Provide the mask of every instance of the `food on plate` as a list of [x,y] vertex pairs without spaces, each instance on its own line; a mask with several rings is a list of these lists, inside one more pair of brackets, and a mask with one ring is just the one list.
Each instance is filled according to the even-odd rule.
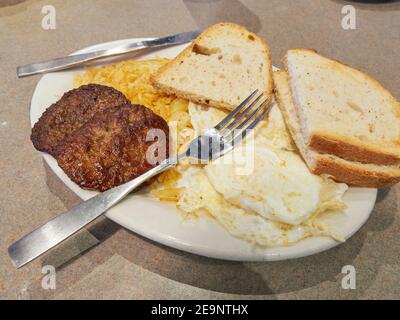
[[268,46],[260,37],[241,26],[230,23],[219,23],[208,28],[174,59],[160,68],[152,78],[153,85],[167,93],[173,94],[192,101],[226,109],[232,109],[257,88],[267,96],[271,98],[273,89],[272,74],[272,67],[270,53]]
[[[103,191],[131,180],[149,170],[158,164],[154,160],[163,161],[168,155],[168,144],[169,130],[166,121],[144,106],[127,103],[126,104],[109,108],[95,114],[93,118],[60,144],[57,148],[56,153],[57,162],[71,180],[83,188]],[[159,137],[158,142],[160,147],[154,149],[154,154],[149,154],[153,151],[150,147],[156,142],[153,138],[149,139],[148,134],[151,129],[161,130],[163,134],[155,132]],[[156,157],[150,162],[150,155]]]
[[[345,207],[342,197],[347,189],[347,184],[337,183],[330,179],[311,174],[295,147],[278,108],[272,108],[267,120],[261,122],[253,137],[247,138],[246,142],[236,147],[230,152],[204,166],[183,164],[177,166],[181,176],[176,185],[181,191],[177,204],[180,209],[192,216],[205,211],[215,219],[232,235],[262,246],[275,246],[290,245],[310,236],[329,236],[339,240],[343,240],[340,234],[329,225],[323,222],[322,216],[327,212],[342,211]],[[227,113],[221,110],[190,104],[189,109],[195,134],[213,126],[225,117]],[[246,167],[252,162],[252,167],[246,172]]]
[[335,180],[357,186],[370,187],[384,187],[400,182],[400,106],[396,99],[378,83],[360,71],[323,57],[311,50],[296,49],[288,51],[284,61],[288,72],[280,71],[274,73],[275,95],[294,140],[311,171],[316,174],[326,174],[332,176]]
[[[172,152],[187,142],[189,138],[188,131],[190,131],[191,125],[188,109],[188,101],[163,92],[153,87],[150,81],[150,76],[169,61],[169,59],[159,58],[160,59],[140,60],[130,60],[109,64],[99,67],[86,68],[83,72],[76,74],[74,78],[74,86],[77,87],[90,83],[96,83],[113,87],[121,92],[134,104],[138,104],[143,105],[162,117],[168,122],[170,129],[170,149]],[[177,201],[179,194],[179,190],[175,186],[180,175],[173,167],[157,176],[151,186],[155,196],[161,200],[170,201]]]
[[176,138],[173,142],[176,148],[183,144],[186,138],[184,134],[186,129],[191,127],[190,119],[188,113],[188,101],[163,92],[154,88],[150,82],[150,76],[169,61],[169,59],[161,58],[160,59],[140,60],[130,60],[109,64],[99,67],[88,68],[83,72],[75,75],[74,82],[75,87],[90,83],[97,83],[113,87],[121,92],[134,104],[140,104],[150,109],[168,122],[174,135],[178,134]]
[[[325,223],[322,215],[317,215],[301,224],[295,225],[289,225],[265,218],[255,212],[235,205],[228,201],[219,193],[215,189],[211,184],[203,168],[196,167],[191,167],[183,173],[182,180],[178,183],[184,188],[177,206],[190,216],[203,214],[210,215],[225,229],[233,236],[247,241],[255,245],[266,247],[286,246],[295,244],[304,239],[313,236],[324,236],[331,237],[339,241],[344,241],[343,237],[334,229],[330,225]],[[341,200],[337,200],[339,210],[340,208]]]
[[398,182],[400,178],[400,168],[394,165],[390,166],[386,166],[374,164],[369,164],[353,161],[346,160],[334,155],[320,153],[307,147],[301,132],[300,124],[296,112],[290,90],[288,77],[286,71],[274,71],[275,93],[279,106],[285,116],[285,120],[294,140],[311,171],[317,174],[327,174],[333,177],[337,180],[353,185],[372,187],[381,187]]
[[[153,168],[158,162],[149,162],[149,151],[156,141],[147,138],[151,129],[161,130],[164,140],[153,156],[160,162],[172,152],[180,152],[195,137],[219,122],[252,92],[257,89],[272,100],[275,81],[275,96],[280,108],[274,107],[241,144],[219,158],[206,164],[185,160],[152,180],[150,193],[161,200],[174,201],[179,209],[191,218],[204,214],[213,218],[232,235],[258,245],[267,247],[291,245],[311,236],[326,236],[341,241],[345,240],[326,217],[342,215],[346,207],[343,197],[349,184],[372,187],[386,186],[400,181],[400,118],[399,103],[375,81],[361,72],[319,55],[311,50],[289,50],[285,58],[286,71],[273,72],[268,45],[260,38],[243,27],[230,23],[220,23],[208,28],[173,60],[161,59],[125,61],[87,69],[74,77],[74,86],[79,88],[66,93],[62,99],[47,110],[33,130],[32,139],[37,149],[48,152],[56,157],[58,164],[73,181],[83,188],[103,191],[128,181]],[[91,99],[90,90],[97,92]]]
[[299,117],[303,135],[307,146],[319,152],[333,154],[348,160],[387,165],[400,164],[400,106],[398,101],[376,81],[360,71],[324,57],[311,50],[296,49],[288,51],[285,58],[285,63],[288,73],[290,86],[296,111]]
[[[163,200],[172,200],[177,202],[177,206],[191,217],[203,212],[211,216],[233,235],[262,246],[290,245],[310,236],[323,235],[343,240],[340,234],[324,223],[322,217],[326,212],[342,212],[345,206],[342,197],[348,185],[335,182],[327,176],[319,176],[311,173],[298,152],[278,108],[273,108],[268,117],[257,126],[252,140],[249,136],[244,142],[222,157],[204,166],[187,162],[180,163],[170,179],[159,184],[152,190],[152,194]],[[153,85],[166,93],[174,94],[194,102],[189,104],[191,126],[186,129],[187,141],[216,124],[228,114],[223,109],[231,110],[256,88],[271,96],[272,82],[272,73],[268,47],[263,41],[243,28],[230,24],[219,24],[209,28],[176,58],[159,69],[151,79]],[[253,164],[247,174],[238,174],[242,166]]]
[[34,146],[37,150],[46,152],[54,156],[55,149],[59,143],[72,134],[84,124],[92,118],[96,112],[122,104],[129,103],[123,94],[110,87],[94,84],[89,84],[72,90],[65,93],[61,99],[46,109],[34,126],[32,130],[31,139]]
[[84,72],[75,74],[74,85],[76,87],[90,83],[96,83],[112,87],[121,92],[134,104],[140,104],[150,109],[168,122],[176,122],[179,131],[191,125],[187,110],[188,106],[188,101],[165,93],[153,87],[150,81],[150,76],[156,72],[161,67],[171,60],[159,57],[159,59],[141,60],[130,60],[109,64],[99,67],[86,68]]

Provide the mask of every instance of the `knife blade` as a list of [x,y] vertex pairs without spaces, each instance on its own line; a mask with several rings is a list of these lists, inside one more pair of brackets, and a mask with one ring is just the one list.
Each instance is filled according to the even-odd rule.
[[94,60],[120,55],[147,48],[157,47],[180,44],[188,42],[194,39],[202,32],[196,29],[195,31],[186,32],[164,37],[147,39],[128,43],[117,47],[80,54],[76,54],[64,57],[17,67],[17,75],[19,78],[38,74],[62,70],[78,66]]

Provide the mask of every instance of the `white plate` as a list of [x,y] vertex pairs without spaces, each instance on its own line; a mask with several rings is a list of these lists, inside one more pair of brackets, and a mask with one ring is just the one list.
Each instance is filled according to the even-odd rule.
[[[301,257],[317,253],[333,247],[340,243],[325,237],[313,237],[302,241],[295,245],[287,247],[265,248],[255,247],[244,241],[233,237],[215,222],[207,218],[202,218],[183,220],[180,212],[170,203],[159,202],[142,192],[128,196],[125,200],[108,211],[106,216],[126,228],[148,238],[168,246],[189,252],[209,257],[229,260],[248,261],[274,261]],[[333,223],[346,239],[352,236],[367,220],[375,204],[377,189],[350,188],[344,197],[348,207],[344,215],[337,215]],[[53,73],[43,76],[37,85],[31,101],[31,126],[35,123],[46,108],[59,99],[65,91],[72,89],[73,74],[80,70],[76,70]],[[96,192],[84,190],[70,180],[59,167],[55,159],[47,154],[41,153],[45,160],[58,177],[75,193],[82,199],[85,200],[97,194]],[[162,57],[171,58],[176,56],[186,45],[180,45],[140,55],[140,58]],[[100,49],[104,49],[130,41],[143,39],[130,39],[100,44],[76,52],[81,53]]]

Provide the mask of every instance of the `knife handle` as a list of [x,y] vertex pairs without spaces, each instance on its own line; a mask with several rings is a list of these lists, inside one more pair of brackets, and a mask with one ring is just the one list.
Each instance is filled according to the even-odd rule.
[[59,215],[45,224],[41,226],[9,246],[8,253],[16,267],[20,267],[34,259],[66,239],[75,233],[95,219],[121,200],[133,190],[150,178],[158,174],[177,163],[177,157],[173,157],[165,160],[155,167],[138,177],[126,183],[108,190],[93,197],[72,208],[72,209]]

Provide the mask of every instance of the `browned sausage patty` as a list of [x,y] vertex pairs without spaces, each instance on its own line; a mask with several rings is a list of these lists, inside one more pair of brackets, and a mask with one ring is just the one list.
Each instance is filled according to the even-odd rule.
[[[169,129],[166,121],[144,106],[138,105],[125,104],[125,105],[106,109],[98,113],[71,136],[58,146],[56,152],[58,164],[73,181],[84,188],[103,191],[128,181],[142,174],[156,165],[147,161],[146,156],[147,150],[151,154],[151,150],[155,149],[154,140],[146,141],[148,131],[152,129],[159,129],[156,134],[163,132],[165,136],[165,143],[164,154],[155,152],[155,155],[163,159],[168,156],[168,143]],[[163,140],[158,140],[159,145]],[[150,151],[148,148],[153,145]]]
[[67,92],[63,96],[59,101],[49,107],[42,115],[32,129],[31,138],[34,146],[37,150],[46,152],[53,155],[56,147],[61,142],[67,137],[73,133],[93,117],[95,113],[114,106],[130,103],[125,96],[120,92],[111,87],[95,84],[88,84]]

